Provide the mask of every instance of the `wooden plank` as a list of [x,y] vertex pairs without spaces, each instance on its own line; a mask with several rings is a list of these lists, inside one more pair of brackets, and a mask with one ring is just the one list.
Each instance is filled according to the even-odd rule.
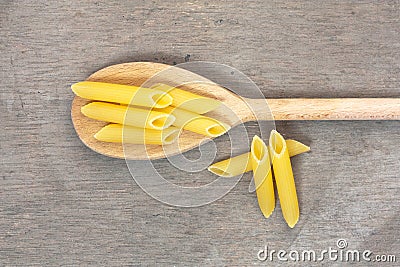
[[[368,1],[356,3],[340,2],[320,3],[292,1],[278,2],[256,1],[237,2],[183,1],[157,1],[131,1],[106,2],[94,1],[60,1],[49,3],[34,1],[1,1],[0,6],[2,65],[1,114],[0,241],[0,265],[161,265],[165,266],[212,265],[250,265],[262,263],[257,259],[257,252],[266,245],[271,249],[303,250],[312,249],[319,251],[335,246],[339,237],[347,240],[349,249],[370,250],[377,254],[396,254],[399,250],[399,161],[400,121],[292,122],[277,122],[277,129],[285,135],[310,145],[313,152],[293,158],[294,174],[298,189],[300,216],[299,224],[291,231],[284,222],[279,205],[268,220],[264,219],[258,209],[255,195],[247,192],[250,175],[245,175],[240,183],[227,195],[214,203],[198,208],[182,208],[167,206],[148,196],[132,179],[124,161],[101,156],[85,147],[76,136],[70,117],[70,108],[73,95],[69,88],[72,83],[85,79],[96,70],[112,64],[136,61],[152,61],[170,64],[198,60],[205,60],[228,64],[242,71],[259,85],[266,97],[400,97],[399,1],[376,4]],[[176,183],[203,183],[204,174],[181,174],[165,160],[157,160],[154,164]],[[256,124],[248,123],[249,135],[257,133]],[[195,157],[197,152],[193,151],[187,156]],[[223,146],[228,139],[220,139]]]

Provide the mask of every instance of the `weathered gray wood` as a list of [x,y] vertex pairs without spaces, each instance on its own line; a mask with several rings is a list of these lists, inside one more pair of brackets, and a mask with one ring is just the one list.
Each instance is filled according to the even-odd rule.
[[[399,250],[399,164],[400,122],[277,122],[277,129],[286,135],[311,145],[312,153],[292,158],[302,214],[295,229],[289,229],[284,222],[278,205],[271,218],[264,219],[258,209],[255,196],[246,192],[250,175],[246,175],[233,191],[218,201],[206,206],[188,209],[166,206],[146,195],[133,181],[123,160],[112,159],[96,154],[84,146],[76,136],[70,118],[70,106],[73,95],[69,88],[71,83],[84,79],[99,68],[116,63],[143,60],[169,63],[199,60],[215,61],[233,66],[247,74],[260,86],[267,97],[400,97],[400,5],[397,0],[378,4],[367,2],[351,3],[340,1],[303,3],[299,2],[235,1],[216,3],[209,1],[156,1],[48,1],[4,1],[0,2],[1,36],[1,98],[0,257],[0,265],[200,265],[258,265],[257,252],[266,245],[273,249],[314,249],[318,251],[335,246],[337,239],[344,238],[349,242],[349,249],[370,250],[377,254],[396,254]],[[195,182],[201,181],[201,175],[186,175]],[[248,124],[250,133],[256,133],[255,124]],[[159,160],[158,166],[168,166],[166,160]],[[183,175],[176,171],[176,180]]]

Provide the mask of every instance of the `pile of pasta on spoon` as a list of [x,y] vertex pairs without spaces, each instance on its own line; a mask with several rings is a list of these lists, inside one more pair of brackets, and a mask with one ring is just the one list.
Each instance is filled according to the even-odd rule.
[[225,123],[209,117],[201,115],[217,108],[221,103],[217,100],[205,97],[163,84],[157,84],[149,88],[99,82],[84,81],[71,85],[73,91],[77,96],[94,101],[81,108],[81,112],[89,118],[110,123],[97,132],[94,136],[98,141],[119,143],[161,145],[171,144],[177,140],[181,128],[210,137],[217,137],[229,130],[230,126]]
[[[232,126],[213,118],[201,115],[217,108],[221,105],[220,101],[188,92],[165,84],[157,84],[149,88],[100,82],[84,81],[71,85],[73,92],[78,96],[92,101],[81,108],[81,112],[89,118],[110,123],[98,131],[94,136],[98,141],[107,142],[152,145],[166,145],[174,143],[177,139],[182,128],[185,130],[213,138],[225,134]],[[272,172],[273,171],[284,218],[290,227],[294,227],[299,218],[299,210],[293,174],[289,157],[311,150],[308,146],[294,140],[285,140],[277,131],[271,131],[268,147],[258,136],[254,136],[251,146],[250,152],[210,165],[208,170],[219,176],[230,177],[236,176],[249,171],[253,171],[256,193],[260,209],[265,217],[270,217],[275,207],[275,199]]]

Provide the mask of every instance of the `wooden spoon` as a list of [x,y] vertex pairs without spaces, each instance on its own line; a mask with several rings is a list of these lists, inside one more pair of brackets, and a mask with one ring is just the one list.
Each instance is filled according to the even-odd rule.
[[[180,88],[217,99],[237,115],[237,118],[228,119],[220,110],[212,112],[211,116],[226,122],[233,126],[243,122],[257,120],[272,120],[271,111],[275,120],[400,120],[400,98],[348,98],[326,99],[307,99],[303,98],[285,99],[251,99],[241,97],[224,88],[214,84],[191,84]],[[140,86],[150,78],[159,72],[172,66],[158,63],[146,62],[133,62],[109,66],[94,73],[86,80]],[[75,96],[72,105],[71,115],[74,126],[78,135],[84,144],[93,150],[104,155],[117,158],[125,158],[123,144],[99,142],[92,136],[108,123],[93,120],[84,116],[80,111],[81,107],[91,101]],[[126,158],[139,160],[163,158],[167,156],[187,151],[198,146],[206,137],[187,131],[183,131],[179,138],[179,149],[167,149],[154,145],[147,145],[145,151],[142,145],[132,145],[131,149],[135,150],[135,146],[137,146],[137,153],[131,153]],[[266,100],[270,110],[266,109]],[[250,104],[254,112],[248,108]]]

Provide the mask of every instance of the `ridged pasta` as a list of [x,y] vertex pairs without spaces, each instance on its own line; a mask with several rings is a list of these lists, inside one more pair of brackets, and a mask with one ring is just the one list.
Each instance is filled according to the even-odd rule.
[[86,105],[81,108],[81,112],[86,116],[93,119],[120,124],[123,124],[131,126],[147,128],[151,129],[162,130],[171,126],[175,119],[173,115],[153,110],[130,107],[123,105],[114,104],[102,102],[93,102]]
[[106,142],[121,143],[123,142],[128,144],[154,144],[158,145],[169,144],[173,143],[177,138],[179,134],[179,129],[174,127],[170,127],[161,131],[159,130],[147,129],[129,126],[118,124],[109,124],[104,127],[93,136],[98,140]]
[[250,155],[250,153],[246,153],[215,163],[208,167],[208,170],[213,173],[219,176],[226,177],[233,177],[249,171],[252,170],[251,160]]
[[299,217],[299,209],[296,190],[295,185],[289,154],[286,143],[284,139],[277,131],[273,130],[271,133],[269,141],[269,149],[271,154],[273,170],[280,202],[281,207],[283,216],[289,227],[293,228],[298,221]]
[[[228,159],[215,163],[209,166],[208,170],[219,176],[227,177],[231,177],[242,174],[244,172],[252,170],[251,160],[247,160],[250,156],[250,152],[240,155],[242,157],[237,157],[233,162],[232,159]],[[297,141],[289,139],[290,140],[286,140],[288,150],[291,157],[305,152],[309,152],[310,148]],[[238,166],[237,171],[242,170],[243,172],[239,172],[231,173],[228,171],[232,168],[226,165],[229,164],[234,164]],[[243,158],[242,162],[238,161]],[[299,148],[304,147],[301,149]]]
[[97,82],[84,81],[73,84],[71,87],[73,91],[76,95],[86,99],[101,101],[110,102],[149,107],[162,108],[171,105],[173,101],[171,96],[166,92],[159,90],[134,86]]
[[285,141],[288,149],[289,155],[291,157],[310,151],[310,147],[303,144],[302,143],[292,139],[289,139]]
[[254,181],[256,188],[256,193],[258,202],[260,209],[265,217],[268,218],[272,213],[275,207],[275,198],[271,166],[269,155],[268,147],[258,136],[254,136],[252,141],[250,154],[253,173]]
[[220,106],[221,102],[215,99],[210,98],[202,96],[180,89],[164,84],[159,83],[151,87],[152,88],[166,92],[171,96],[173,100],[172,105],[179,108],[200,114],[204,114],[205,113],[213,110]]
[[219,121],[215,119],[182,109],[170,107],[166,107],[168,108],[158,109],[158,110],[165,113],[172,114],[176,118],[173,125],[184,129],[190,131],[211,137],[216,137],[222,135],[230,129],[230,126],[225,123]]

